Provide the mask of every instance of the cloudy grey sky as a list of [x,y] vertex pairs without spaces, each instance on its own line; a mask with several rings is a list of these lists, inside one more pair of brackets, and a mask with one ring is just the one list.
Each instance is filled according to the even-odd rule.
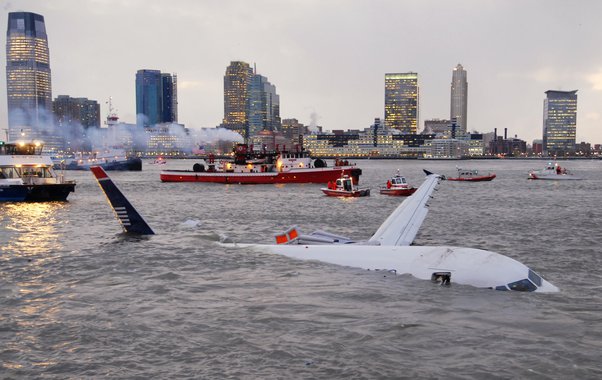
[[[2,47],[5,42],[8,11],[29,11],[45,16],[51,57],[53,96],[87,97],[99,101],[103,118],[108,112],[105,102],[111,96],[122,121],[135,122],[135,72],[140,69],[154,69],[178,74],[179,121],[192,128],[217,126],[223,117],[223,76],[229,61],[240,60],[257,64],[257,72],[267,77],[275,85],[280,96],[282,118],[296,118],[309,125],[313,114],[325,129],[365,128],[384,113],[384,73],[417,71],[420,85],[420,131],[426,118],[449,118],[451,70],[460,62],[468,72],[468,129],[484,132],[507,129],[510,136],[516,135],[530,142],[541,137],[544,91],[549,90],[578,90],[578,115],[577,140],[602,144],[602,1],[507,0],[141,0],[2,0]],[[0,121],[7,124],[5,78],[1,75]],[[5,51],[3,47],[0,58],[5,66]]]

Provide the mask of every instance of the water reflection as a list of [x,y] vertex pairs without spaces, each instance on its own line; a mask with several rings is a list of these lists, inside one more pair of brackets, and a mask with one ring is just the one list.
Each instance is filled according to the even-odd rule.
[[3,367],[16,369],[33,365],[45,367],[53,363],[34,359],[40,351],[44,351],[41,342],[40,332],[59,323],[60,319],[57,315],[61,309],[62,279],[60,258],[63,248],[59,226],[65,222],[61,211],[69,205],[59,202],[45,203],[10,203],[0,204],[0,228],[3,232],[0,236],[0,293],[6,296],[4,311],[12,316],[12,322],[5,327],[10,336],[5,346],[12,354],[5,358]]

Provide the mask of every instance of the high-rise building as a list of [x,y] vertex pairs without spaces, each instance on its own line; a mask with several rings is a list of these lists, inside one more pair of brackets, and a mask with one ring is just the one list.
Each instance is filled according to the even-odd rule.
[[415,134],[417,130],[419,111],[419,98],[418,77],[417,73],[409,72],[411,73],[389,73],[385,74],[385,126],[389,128],[400,130],[403,134]]
[[278,131],[281,127],[281,122],[279,112],[279,96],[277,95],[275,86],[270,83],[267,78],[258,74],[253,74],[249,84],[249,136],[253,136],[262,130]]
[[451,89],[450,120],[455,120],[458,127],[457,134],[460,135],[464,135],[468,132],[467,125],[467,93],[468,89],[467,74],[462,65],[458,64],[453,70],[452,76]]
[[136,74],[136,102],[137,124],[144,126],[151,126],[161,123],[177,122],[177,79],[175,75],[167,74],[157,70],[138,70]]
[[9,12],[6,49],[7,63],[6,69],[8,112],[9,140],[16,140],[20,138],[44,140],[47,145],[60,145],[60,141],[52,132],[53,125],[52,116],[51,69],[50,71],[48,42],[43,15],[28,12]]
[[249,138],[249,118],[250,100],[249,93],[250,83],[253,76],[253,72],[248,63],[240,61],[232,61],[226,69],[224,80],[224,117],[222,126],[240,134],[245,140]]
[[67,95],[59,95],[53,102],[53,111],[58,129],[61,129],[66,126],[75,124],[80,125],[86,129],[91,127],[100,128],[100,106],[98,102],[94,100],[90,100],[86,98],[73,98]]
[[[87,151],[91,149],[91,137],[88,133],[88,128],[100,128],[100,106],[97,101],[84,98],[75,98],[65,95],[59,95],[53,102],[53,112],[55,120],[57,133],[65,138],[65,150],[70,151]],[[98,130],[92,135],[98,137]]]
[[571,91],[560,91],[550,90],[545,92],[547,97],[544,101],[543,136],[543,148],[544,154],[551,155],[562,154],[575,151],[576,133],[577,109],[577,90]]

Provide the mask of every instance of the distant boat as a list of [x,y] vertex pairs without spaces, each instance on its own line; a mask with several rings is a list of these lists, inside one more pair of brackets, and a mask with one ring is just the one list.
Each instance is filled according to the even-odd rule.
[[413,194],[416,190],[415,186],[409,185],[405,177],[401,176],[398,172],[395,176],[388,180],[386,185],[380,187],[380,194],[386,195],[397,196],[408,196]]
[[137,157],[129,157],[123,149],[109,149],[107,150],[94,152],[90,154],[78,153],[64,157],[53,157],[54,168],[64,170],[89,170],[93,166],[100,166],[106,171],[142,171],[142,160]]
[[444,179],[451,181],[461,181],[474,182],[489,181],[493,180],[496,176],[496,174],[488,172],[487,174],[480,173],[477,169],[464,169],[457,167],[457,177],[445,177]]
[[531,170],[528,174],[528,179],[539,180],[580,180],[583,178],[576,176],[565,168],[561,167],[558,163],[548,163],[543,169],[539,170]]
[[51,157],[41,154],[43,144],[33,142],[29,143],[20,142],[0,144],[0,201],[31,201],[35,202],[46,201],[65,201],[70,193],[74,191],[76,185],[75,181],[65,181],[63,174],[58,174],[53,170]]
[[161,157],[157,157],[151,164],[156,165],[165,165],[167,163],[165,158]]

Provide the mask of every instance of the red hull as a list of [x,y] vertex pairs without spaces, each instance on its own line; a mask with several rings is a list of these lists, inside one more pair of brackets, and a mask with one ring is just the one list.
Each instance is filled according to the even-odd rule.
[[161,182],[197,182],[231,184],[271,184],[294,183],[327,183],[330,181],[335,181],[344,174],[348,174],[353,179],[353,183],[358,184],[361,173],[361,169],[349,166],[347,167],[321,168],[303,169],[295,169],[285,172],[244,173],[224,172],[197,172],[186,170],[170,170],[162,171],[160,175]]
[[367,196],[371,195],[369,189],[365,189],[350,191],[338,190],[334,190],[325,188],[321,188],[322,192],[328,196],[341,197],[358,197]]
[[470,177],[446,178],[447,180],[452,181],[463,181],[472,182],[489,181],[493,180],[496,176],[495,174],[491,174],[493,175],[474,177]]
[[392,189],[394,188],[392,188],[390,189],[380,189],[380,194],[394,196],[409,196],[413,194],[417,189],[418,188]]

